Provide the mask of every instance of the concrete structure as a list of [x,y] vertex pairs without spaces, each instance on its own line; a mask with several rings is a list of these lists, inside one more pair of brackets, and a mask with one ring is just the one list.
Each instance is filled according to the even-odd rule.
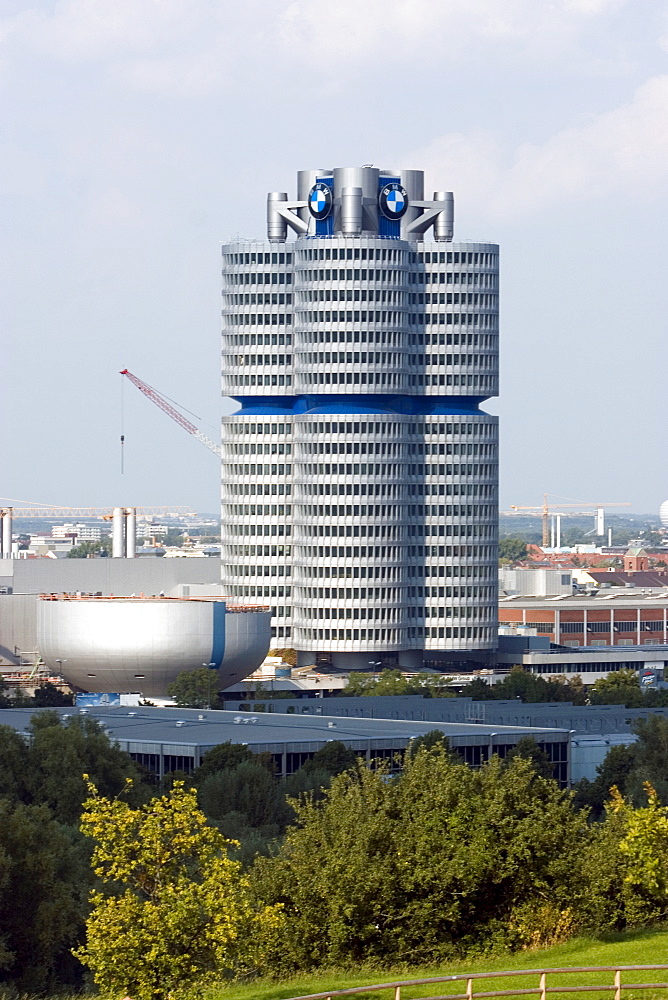
[[13,508],[2,508],[0,511],[0,558],[7,561],[13,557]]
[[214,693],[252,673],[264,659],[270,646],[270,615],[267,608],[228,606],[222,599],[190,598],[48,597],[38,600],[37,649],[48,667],[74,687],[89,692],[118,692],[139,691],[146,697],[166,697],[168,685],[182,672],[210,666],[214,680]]
[[132,559],[136,558],[136,533],[137,517],[136,508],[126,507],[128,508],[114,507],[112,514],[112,557]]
[[529,625],[552,642],[571,647],[660,645],[668,643],[668,590],[661,594],[646,593],[625,589],[605,589],[593,596],[574,595],[549,599],[517,597],[503,598],[499,601],[499,624]]
[[[388,759],[397,767],[403,753],[413,739],[439,728],[448,738],[450,745],[471,766],[479,766],[493,754],[504,756],[523,737],[532,735],[553,761],[555,776],[562,785],[568,782],[569,734],[566,730],[537,727],[533,729],[473,724],[446,724],[436,727],[431,723],[396,720],[309,717],[296,715],[260,714],[176,709],[92,707],[83,711],[98,720],[120,747],[157,777],[174,770],[192,772],[209,749],[223,742],[243,743],[256,753],[269,753],[273,756],[278,774],[284,776],[297,770],[321,748],[333,740],[341,741],[369,760]],[[3,723],[25,733],[32,716],[42,710],[8,709],[2,712]],[[55,710],[66,719],[78,714],[76,709]]]
[[[238,412],[222,421],[222,589],[240,601],[268,600],[275,606],[274,643],[295,646],[299,662],[368,669],[370,663],[467,667],[488,657],[496,646],[497,537],[497,419],[481,410],[480,403],[498,392],[498,246],[486,243],[452,243],[452,195],[441,191],[425,201],[423,172],[382,170],[369,167],[300,171],[296,201],[277,191],[267,197],[267,242],[229,244],[222,248],[223,282],[222,390],[241,404]],[[295,242],[286,242],[288,227],[298,234]],[[422,240],[431,227],[434,243]]]
[[508,596],[513,595],[543,597],[565,595],[571,595],[573,590],[572,571],[542,567],[536,568],[521,568],[501,567],[499,571],[499,591]]

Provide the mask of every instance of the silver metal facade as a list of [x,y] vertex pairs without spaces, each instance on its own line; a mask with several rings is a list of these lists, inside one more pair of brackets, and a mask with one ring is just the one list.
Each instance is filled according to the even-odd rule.
[[140,691],[146,696],[166,696],[168,685],[182,672],[216,663],[214,689],[224,688],[249,675],[262,663],[268,651],[270,638],[270,619],[267,610],[227,611],[221,601],[202,599],[169,599],[95,598],[47,599],[37,601],[37,647],[45,663],[76,688],[90,692]]
[[[269,601],[273,608],[274,645],[294,645],[304,663],[329,652],[335,665],[365,667],[390,653],[403,665],[495,649],[497,613],[497,418],[482,412],[479,403],[498,392],[498,248],[495,244],[451,243],[452,198],[441,192],[435,202],[422,202],[423,179],[420,171],[354,171],[301,171],[296,203],[276,192],[269,197],[268,241],[223,246],[222,392],[239,400],[242,409],[222,421],[222,589],[240,601]],[[409,206],[393,236],[381,235],[378,188],[387,177],[403,180]],[[308,194],[321,177],[332,178],[331,234],[320,234],[309,219]],[[294,241],[282,242],[273,210],[279,202],[305,229]],[[433,243],[422,240],[421,218],[441,227]],[[358,215],[346,200],[354,188]]]

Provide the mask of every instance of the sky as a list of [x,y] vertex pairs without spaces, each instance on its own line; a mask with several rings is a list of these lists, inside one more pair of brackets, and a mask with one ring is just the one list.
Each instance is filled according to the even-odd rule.
[[[238,237],[264,239],[266,191],[295,191],[297,169],[367,163],[427,171],[426,189],[455,192],[455,239],[501,243],[501,394],[484,406],[501,417],[501,507],[540,504],[544,492],[579,502],[629,502],[628,512],[654,513],[667,495],[665,425],[668,180],[668,1],[642,0],[344,0],[325,5],[306,0],[27,0],[0,0],[0,314],[1,500],[74,506],[175,505],[216,512],[220,501],[217,458],[167,418],[117,372],[126,367],[193,412],[203,431],[216,440],[220,414],[233,408],[220,394],[220,243]],[[125,435],[124,473],[120,464],[120,433]]]

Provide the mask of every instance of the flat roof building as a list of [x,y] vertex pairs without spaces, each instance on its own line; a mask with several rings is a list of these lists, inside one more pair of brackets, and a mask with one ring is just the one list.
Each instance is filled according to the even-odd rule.
[[621,588],[605,588],[593,596],[565,595],[550,598],[504,597],[499,602],[499,624],[504,625],[527,625],[554,643],[567,647],[629,647],[643,645],[662,645],[668,643],[668,590],[659,594]]
[[279,191],[267,196],[267,242],[240,242],[223,246],[222,391],[239,402],[239,411],[222,420],[222,590],[238,600],[272,604],[274,644],[295,647],[299,664],[328,664],[341,669],[368,669],[370,665],[466,667],[485,660],[496,648],[498,419],[482,411],[481,403],[498,393],[498,245],[453,242],[453,198],[441,190],[425,201],[423,172],[363,167],[299,171],[296,201]]
[[[441,724],[385,719],[326,717],[285,714],[259,714],[179,709],[90,707],[85,709],[55,709],[64,720],[80,713],[96,719],[119,746],[157,777],[174,770],[190,773],[199,765],[206,752],[221,743],[229,741],[246,745],[255,753],[268,753],[273,756],[278,774],[284,776],[294,773],[320,749],[333,740],[340,741],[368,760],[387,759],[397,764],[412,740],[437,728],[443,731],[452,747],[470,766],[479,766],[495,754],[503,757],[523,737],[532,735],[553,761],[555,777],[564,785],[568,780],[569,733],[565,730],[542,727],[489,726],[469,723]],[[31,717],[46,710],[8,709],[2,711],[2,722],[21,732],[27,732]]]

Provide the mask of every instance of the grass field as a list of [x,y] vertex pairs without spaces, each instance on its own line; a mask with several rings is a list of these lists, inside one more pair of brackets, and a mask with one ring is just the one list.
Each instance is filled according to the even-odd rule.
[[[655,964],[668,964],[668,928],[612,935],[597,939],[575,939],[565,944],[544,950],[529,951],[487,959],[434,967],[415,967],[385,972],[377,970],[300,976],[280,984],[260,981],[247,985],[232,985],[212,991],[210,1000],[277,1000],[338,989],[402,980],[468,973],[562,967]],[[452,993],[465,992],[465,983],[452,984],[435,984],[402,989],[402,1000]],[[612,984],[613,974],[573,974],[548,980],[548,985]],[[476,987],[480,990],[506,989],[538,986],[537,978],[514,978],[485,980]],[[668,1000],[668,989],[623,991],[623,1000]],[[668,982],[668,970],[663,972],[627,974],[626,982]],[[393,994],[390,990],[368,995],[369,1000],[392,1000]],[[591,993],[593,1000],[611,1000],[612,992]],[[555,994],[550,995],[558,1000],[570,994]]]

